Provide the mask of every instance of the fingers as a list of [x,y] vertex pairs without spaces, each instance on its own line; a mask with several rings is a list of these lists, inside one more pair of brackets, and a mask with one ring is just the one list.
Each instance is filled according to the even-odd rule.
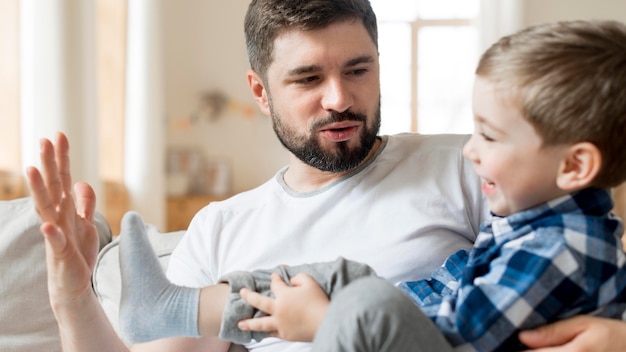
[[255,308],[272,316],[273,310],[274,312],[273,305],[275,300],[270,297],[264,296],[259,293],[250,290],[243,287],[240,291],[241,297],[249,304]]
[[304,273],[299,273],[290,280],[290,283],[295,287],[299,286],[318,285],[316,281],[309,275]]
[[58,175],[61,187],[62,192],[66,194],[70,194],[72,182],[70,168],[69,147],[69,143],[67,138],[62,132],[57,133],[56,146],[54,149],[55,155],[55,159],[58,170]]
[[76,212],[82,217],[86,219],[91,222],[93,222],[94,218],[96,203],[96,196],[94,191],[92,187],[88,184],[84,182],[79,182],[74,186],[74,190],[76,195]]
[[[66,136],[62,133],[58,133],[55,146],[49,139],[41,139],[40,144],[41,172],[32,166],[27,169],[27,177],[37,211],[43,221],[56,221],[58,214],[58,206],[64,203],[66,207],[74,207],[71,195],[71,180],[69,154],[69,143]],[[85,201],[83,211],[87,214],[93,214],[93,210],[88,209],[93,202]],[[95,198],[85,190],[83,199]],[[63,202],[64,199],[69,201]]]
[[[275,332],[277,329],[277,325],[275,320],[273,316],[266,316],[264,317],[249,319],[242,320],[238,322],[238,328],[245,331],[252,331]],[[273,336],[275,335],[269,334]]]
[[520,341],[526,345],[532,348],[552,346],[557,346],[568,342],[575,338],[578,334],[585,330],[585,325],[579,322],[578,317],[539,327],[533,330],[524,331],[519,334]]
[[277,273],[272,273],[271,275],[270,290],[277,296],[281,294],[284,290],[290,288],[280,275],[276,274]]
[[238,326],[241,330],[248,331],[252,330],[255,331],[260,331],[273,332],[277,330],[277,324],[272,314],[274,310],[273,305],[275,300],[271,298],[245,288],[240,290],[240,294],[244,300],[255,308],[268,314],[268,316],[257,318],[241,320],[238,324]]
[[55,148],[48,139],[42,139],[40,143],[40,156],[44,182],[50,201],[55,205],[60,203],[62,197],[63,191],[61,180],[59,176],[58,166],[55,157]]
[[53,225],[49,223],[44,223],[39,227],[45,239],[47,246],[52,252],[51,254],[55,257],[59,257],[61,253],[66,249],[67,240],[63,234]]
[[44,222],[47,221],[53,221],[55,218],[55,207],[49,197],[48,191],[44,183],[44,181],[39,171],[33,167],[28,167],[26,171],[28,182],[37,212]]

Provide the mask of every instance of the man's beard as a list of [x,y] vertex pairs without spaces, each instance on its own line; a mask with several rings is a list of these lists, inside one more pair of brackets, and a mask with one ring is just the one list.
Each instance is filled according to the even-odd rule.
[[[348,171],[356,167],[367,157],[375,142],[380,128],[381,117],[379,105],[376,111],[374,125],[368,126],[366,115],[349,111],[340,113],[332,112],[326,119],[316,122],[310,129],[308,134],[300,134],[290,127],[283,124],[278,114],[272,107],[270,103],[274,131],[285,148],[303,162],[322,171],[333,172],[341,172]],[[326,150],[321,145],[316,130],[323,125],[342,121],[355,121],[362,122],[364,127],[360,133],[359,139],[360,143],[356,146],[351,148],[347,142],[336,142],[334,150]]]

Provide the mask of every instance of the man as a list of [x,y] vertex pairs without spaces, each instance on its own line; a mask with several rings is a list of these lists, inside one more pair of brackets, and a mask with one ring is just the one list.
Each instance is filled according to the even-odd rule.
[[[244,21],[251,69],[247,76],[252,93],[262,112],[271,117],[277,136],[290,153],[289,165],[260,187],[222,202],[211,203],[197,214],[170,261],[167,278],[180,285],[201,287],[214,283],[228,272],[335,259],[339,256],[369,264],[381,276],[392,282],[421,278],[441,264],[446,256],[462,248],[470,248],[487,213],[480,192],[480,182],[460,153],[468,136],[422,136],[413,134],[377,137],[380,118],[380,91],[376,19],[368,0],[253,0]],[[109,324],[91,290],[89,279],[97,253],[90,237],[93,232],[92,220],[95,203],[92,188],[81,182],[76,187],[77,205],[71,198],[67,139],[60,134],[54,147],[49,141],[42,141],[42,165],[44,177],[35,169],[28,169],[28,177],[39,214],[43,220],[42,231],[47,241],[50,295],[66,351],[122,351],[127,349]],[[133,346],[131,350],[168,351],[225,351],[230,344],[214,339],[169,339]],[[310,345],[289,343],[275,338],[245,345],[250,351],[307,351]]]

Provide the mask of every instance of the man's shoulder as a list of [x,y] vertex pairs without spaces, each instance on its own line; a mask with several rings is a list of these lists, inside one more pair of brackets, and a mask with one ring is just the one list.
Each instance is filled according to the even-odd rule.
[[441,148],[452,147],[457,148],[464,145],[471,136],[467,134],[430,134],[408,133],[401,133],[387,136],[388,140],[388,143],[392,144],[409,146],[412,145],[416,146],[419,145],[429,145]]
[[412,159],[417,158],[423,160],[424,155],[437,155],[437,158],[441,158],[447,160],[455,160],[462,159],[462,149],[470,136],[458,134],[431,134],[403,133],[401,134],[391,135],[386,137],[386,142],[384,154],[393,156],[394,159]]

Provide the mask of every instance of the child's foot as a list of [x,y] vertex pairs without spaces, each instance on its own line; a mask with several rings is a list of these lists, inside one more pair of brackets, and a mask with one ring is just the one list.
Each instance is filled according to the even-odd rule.
[[198,313],[200,289],[195,289],[180,287],[170,283],[166,277],[149,241],[145,230],[145,226],[140,216],[134,212],[129,212],[122,218],[119,251],[122,287],[119,316],[121,334],[126,343],[134,344],[174,336],[198,336]]

